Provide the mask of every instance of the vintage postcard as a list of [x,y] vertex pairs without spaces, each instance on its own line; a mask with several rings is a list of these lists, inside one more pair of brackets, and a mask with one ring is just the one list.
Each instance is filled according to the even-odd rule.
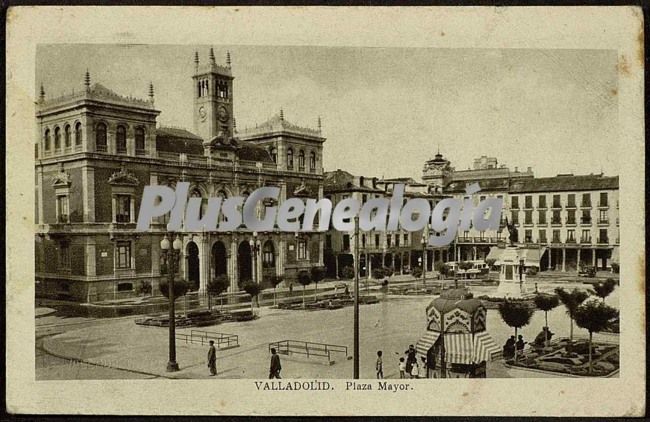
[[300,8],[29,7],[9,9],[7,40],[7,400],[9,412],[55,414],[632,416],[645,414],[645,313],[643,38],[642,11],[635,8]]

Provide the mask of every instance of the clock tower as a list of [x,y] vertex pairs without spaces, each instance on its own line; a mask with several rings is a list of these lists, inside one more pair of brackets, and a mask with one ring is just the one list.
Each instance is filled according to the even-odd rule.
[[198,51],[194,56],[195,69],[193,77],[194,101],[194,130],[196,134],[203,138],[204,142],[209,141],[217,135],[222,134],[229,138],[233,137],[234,124],[233,113],[233,78],[231,68],[230,53],[228,53],[225,66],[216,64],[213,50],[211,47],[208,63],[200,65]]

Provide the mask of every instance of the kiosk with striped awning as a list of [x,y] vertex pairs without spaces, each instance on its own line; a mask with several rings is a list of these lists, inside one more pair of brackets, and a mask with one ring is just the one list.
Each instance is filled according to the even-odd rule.
[[[501,350],[496,344],[488,332],[483,331],[476,333],[462,333],[444,334],[444,340],[445,358],[448,363],[461,364],[466,364],[479,363],[483,361],[489,362],[501,356]],[[427,353],[440,337],[441,333],[434,331],[427,331],[417,343],[416,348],[417,353],[423,356],[427,356]]]

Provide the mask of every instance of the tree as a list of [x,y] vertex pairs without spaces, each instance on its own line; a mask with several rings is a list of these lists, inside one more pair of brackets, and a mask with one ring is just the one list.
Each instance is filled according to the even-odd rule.
[[[499,304],[499,312],[504,322],[509,326],[515,328],[515,338],[517,338],[517,330],[529,323],[533,313],[532,309],[528,307],[525,303],[507,300]],[[517,360],[517,351],[515,347],[515,352],[514,359]]]
[[543,311],[545,315],[545,324],[546,328],[545,337],[545,341],[544,345],[548,347],[548,331],[549,331],[547,315],[549,311],[553,309],[559,305],[559,299],[557,295],[541,294],[537,294],[534,299],[534,302],[537,308]]
[[384,277],[389,277],[393,275],[394,271],[392,267],[384,266],[383,269],[384,273]]
[[345,266],[342,270],[342,277],[345,279],[354,279],[355,275],[355,271],[353,267],[351,266]]
[[315,283],[315,287],[316,291],[317,289],[318,282],[322,281],[325,277],[326,273],[326,268],[321,266],[311,267],[311,280]]
[[[242,285],[242,289],[251,296],[251,311],[253,308],[253,304],[255,300],[256,303],[258,295],[261,291],[261,287],[256,283],[251,280],[246,280]],[[259,307],[259,302],[258,305]]]
[[152,286],[151,282],[144,280],[142,281],[141,281],[137,288],[138,293],[143,295],[144,296],[151,294],[152,290]]
[[[184,280],[174,280],[174,298],[175,300],[182,296],[186,294],[188,290],[188,283]],[[159,289],[162,295],[169,299],[169,285],[167,280],[161,280],[159,283]]]
[[[219,296],[229,288],[230,282],[229,278],[226,274],[222,274],[208,282],[206,288],[208,295],[208,306],[211,311],[211,296]],[[221,296],[221,308],[223,304],[223,299]]]
[[472,268],[473,267],[473,263],[468,261],[460,261],[458,265],[459,269],[466,270],[468,270]]
[[618,317],[619,311],[607,305],[603,302],[588,301],[576,308],[574,316],[577,325],[589,331],[589,373],[592,373],[592,338],[593,332],[598,332],[603,330],[609,326],[610,321]]
[[561,288],[556,288],[555,291],[560,301],[565,306],[567,315],[569,315],[571,321],[570,330],[570,343],[573,339],[573,322],[576,309],[580,306],[581,303],[585,301],[588,297],[587,293],[576,288],[572,291],[568,292]]
[[601,282],[594,285],[594,292],[598,297],[602,298],[604,304],[607,295],[608,297],[614,290],[616,285],[616,281],[612,278],[608,278],[605,282]]
[[269,280],[274,290],[274,307],[276,304],[276,287],[283,281],[284,277],[281,275],[272,275]]
[[298,281],[303,287],[303,293],[302,297],[303,301],[303,308],[305,308],[305,288],[308,284],[309,285],[312,281],[311,277],[308,271],[303,270],[298,273]]
[[434,264],[434,268],[443,278],[446,277],[449,273],[449,266],[442,261],[438,261]]

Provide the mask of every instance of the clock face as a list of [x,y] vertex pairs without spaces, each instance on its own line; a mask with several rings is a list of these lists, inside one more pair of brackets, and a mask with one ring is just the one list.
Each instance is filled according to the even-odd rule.
[[225,107],[221,106],[218,109],[218,119],[222,122],[227,122],[229,117],[229,114]]
[[199,109],[199,113],[201,120],[205,120],[207,116],[207,114],[205,109],[202,105]]

